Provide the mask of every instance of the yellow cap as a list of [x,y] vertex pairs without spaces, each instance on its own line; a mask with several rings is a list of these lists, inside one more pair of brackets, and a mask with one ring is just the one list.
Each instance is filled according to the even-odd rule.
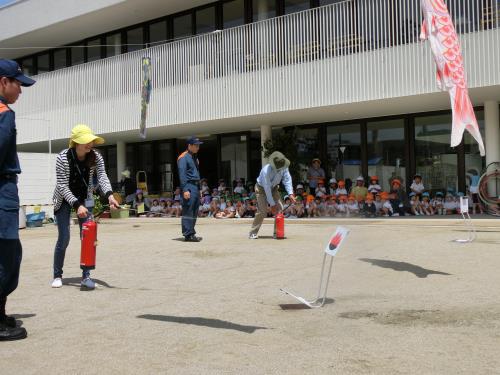
[[73,128],[71,132],[71,136],[69,144],[69,147],[73,147],[77,144],[87,144],[93,142],[97,145],[104,144],[104,139],[93,134],[92,130],[86,125],[82,124],[78,124]]

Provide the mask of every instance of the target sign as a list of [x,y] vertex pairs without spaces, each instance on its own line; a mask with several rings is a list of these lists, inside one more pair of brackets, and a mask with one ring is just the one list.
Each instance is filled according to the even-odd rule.
[[350,231],[346,228],[342,227],[338,227],[335,232],[330,239],[327,246],[326,245],[325,252],[331,256],[335,256],[340,249],[341,246],[343,242],[347,236],[349,232]]

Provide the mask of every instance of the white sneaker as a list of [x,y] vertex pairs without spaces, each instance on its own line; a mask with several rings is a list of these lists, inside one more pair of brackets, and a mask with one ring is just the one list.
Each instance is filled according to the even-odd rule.
[[250,234],[249,235],[249,239],[258,239],[258,235],[256,234],[252,234],[254,233]]
[[88,277],[81,281],[81,286],[90,289],[94,289],[95,287],[95,282],[89,277]]
[[51,283],[52,288],[61,288],[63,284],[62,283],[62,279],[60,278],[55,278],[52,283],[52,285]]

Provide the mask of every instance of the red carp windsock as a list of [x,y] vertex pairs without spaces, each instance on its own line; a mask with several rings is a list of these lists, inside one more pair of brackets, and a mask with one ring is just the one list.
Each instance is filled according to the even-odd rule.
[[437,85],[441,90],[449,92],[453,116],[451,138],[451,147],[456,147],[461,143],[464,131],[467,130],[478,143],[481,156],[485,155],[484,145],[468,92],[465,72],[459,39],[446,5],[443,0],[421,0],[421,6],[424,16],[421,32],[420,39],[429,40],[437,68]]

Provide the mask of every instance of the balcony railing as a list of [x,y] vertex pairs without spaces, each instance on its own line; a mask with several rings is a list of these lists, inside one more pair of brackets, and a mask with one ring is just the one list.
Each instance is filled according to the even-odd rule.
[[[37,85],[27,90],[17,107],[21,118],[41,118],[54,123],[53,137],[65,137],[70,124],[87,119],[102,133],[136,129],[138,124],[139,108],[141,83],[141,56],[151,56],[153,69],[152,79],[153,89],[148,126],[155,126],[212,120],[234,117],[423,93],[435,90],[434,81],[423,77],[432,76],[430,51],[418,40],[422,18],[419,0],[349,0],[343,2],[221,31],[176,41],[147,49],[39,75]],[[467,68],[474,69],[472,85],[500,84],[500,73],[483,64],[499,64],[500,0],[447,0],[458,33],[462,35]],[[23,142],[46,139],[46,132],[36,130],[20,134]],[[388,80],[403,81],[408,87],[389,84]],[[477,45],[478,40],[488,41]],[[332,94],[328,90],[341,92]]]

